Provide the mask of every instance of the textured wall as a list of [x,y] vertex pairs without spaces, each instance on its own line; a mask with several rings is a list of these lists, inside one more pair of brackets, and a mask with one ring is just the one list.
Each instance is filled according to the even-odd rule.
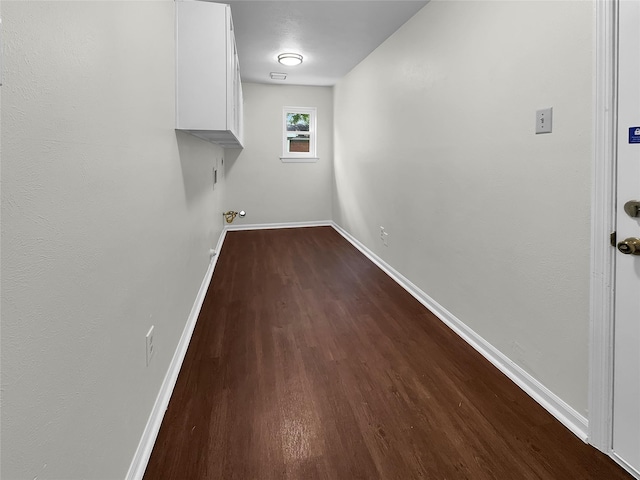
[[[334,219],[401,273],[582,414],[587,412],[589,292],[590,175],[592,108],[592,2],[432,1],[335,87],[335,182]],[[535,110],[554,106],[554,133],[534,135]],[[379,238],[379,225],[386,227],[389,246],[385,248]]]
[[[280,86],[243,83],[245,130],[245,148],[234,158],[231,150],[228,154],[228,160],[225,164],[227,179],[227,208],[247,210],[247,218],[236,220],[234,224],[244,224],[331,220],[333,149],[333,92],[331,87]],[[317,107],[318,135],[317,152],[320,159],[315,163],[282,163],[280,159],[282,152],[282,110],[283,106]]]
[[[135,2],[55,2],[3,2],[5,83],[2,87],[2,351],[2,442],[1,475],[3,479],[116,479],[125,475],[209,263],[208,250],[215,245],[222,228],[221,213],[223,182],[212,189],[212,167],[225,153],[218,147],[174,130],[174,5],[173,1]],[[149,368],[145,364],[145,333],[154,324],[156,353]]]

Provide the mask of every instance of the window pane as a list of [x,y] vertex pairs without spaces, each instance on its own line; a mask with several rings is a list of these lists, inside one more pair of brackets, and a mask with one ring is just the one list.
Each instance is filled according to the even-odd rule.
[[295,137],[289,138],[289,145],[288,152],[305,153],[310,153],[310,145],[309,136],[300,135]]
[[309,131],[310,121],[310,114],[305,113],[287,112],[287,130],[288,152],[305,153],[309,153],[310,151]]
[[287,131],[309,131],[310,114],[306,113],[298,113],[292,112],[287,114]]

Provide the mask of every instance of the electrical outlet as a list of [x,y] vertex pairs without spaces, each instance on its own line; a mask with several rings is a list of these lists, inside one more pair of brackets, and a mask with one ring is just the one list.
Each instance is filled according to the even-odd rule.
[[382,241],[384,246],[388,246],[388,234],[383,226],[380,226],[380,237]]
[[149,366],[151,359],[155,352],[154,341],[154,326],[151,327],[146,335],[146,365]]

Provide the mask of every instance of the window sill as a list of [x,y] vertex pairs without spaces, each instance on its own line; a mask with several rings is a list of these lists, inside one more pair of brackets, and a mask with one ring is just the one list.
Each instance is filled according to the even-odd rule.
[[319,159],[319,157],[280,157],[281,162],[286,163],[316,163]]

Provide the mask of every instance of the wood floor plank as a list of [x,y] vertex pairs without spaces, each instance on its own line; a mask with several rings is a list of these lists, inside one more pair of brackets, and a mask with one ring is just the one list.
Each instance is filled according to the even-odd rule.
[[631,479],[609,458],[579,440],[555,419],[330,227],[228,232],[218,263],[145,475],[146,480],[406,479]]

